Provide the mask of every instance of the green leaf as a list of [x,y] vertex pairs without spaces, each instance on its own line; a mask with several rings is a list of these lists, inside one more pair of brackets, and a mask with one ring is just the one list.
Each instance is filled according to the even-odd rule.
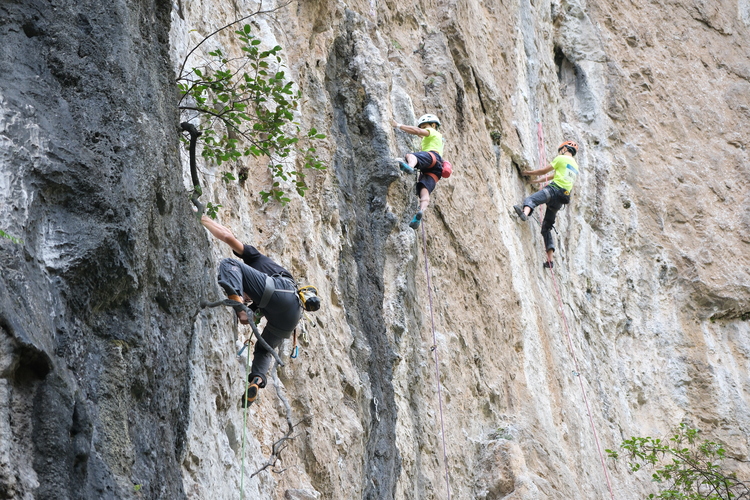
[[10,235],[4,231],[0,229],[0,236],[9,240],[15,244],[23,244],[23,240],[20,239]]

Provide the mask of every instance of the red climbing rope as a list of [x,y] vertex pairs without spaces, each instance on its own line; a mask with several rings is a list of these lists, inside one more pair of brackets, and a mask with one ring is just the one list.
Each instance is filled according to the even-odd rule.
[[[541,121],[537,122],[538,143],[539,161],[539,165],[540,169],[545,168],[547,165],[545,146],[542,125]],[[547,184],[547,174],[545,174],[545,179],[543,187]]]
[[433,339],[433,344],[431,348],[434,354],[436,375],[437,389],[439,404],[439,408],[444,466],[448,500],[451,498],[446,446],[443,411],[442,397],[440,379],[438,350],[434,320],[433,303],[431,291],[431,284],[428,260],[428,255],[427,251],[425,222],[422,220],[422,236],[425,265],[430,311],[431,326]]
[[[542,124],[540,120],[537,123],[538,151],[539,163],[539,170],[547,167],[546,155],[544,138]],[[545,206],[538,206],[539,217],[540,221],[544,218]],[[543,189],[548,183],[548,174],[544,174],[544,180],[541,184],[539,190]]]
[[[568,340],[569,347],[574,364],[575,370],[575,374],[578,378],[580,384],[587,413],[605,476],[611,498],[614,500],[614,496],[606,464],[601,448],[591,410],[589,404],[586,392],[574,347],[563,304],[553,269],[551,266],[551,260],[547,260],[550,264],[549,270],[552,277],[554,288],[556,293]],[[540,168],[546,167],[546,159],[544,139],[542,125],[541,121],[537,121],[537,127]],[[546,174],[544,185],[548,184]],[[540,212],[540,219],[542,218]]]
[[575,370],[575,375],[578,377],[591,427],[605,476],[610,495],[613,500],[615,499],[606,465],[605,459],[602,452],[591,410],[589,404],[583,380],[576,355],[566,316],[564,311],[564,307],[553,270],[550,266],[549,270],[552,277],[554,287],[557,297],[561,314],[567,335],[569,347],[574,364]]

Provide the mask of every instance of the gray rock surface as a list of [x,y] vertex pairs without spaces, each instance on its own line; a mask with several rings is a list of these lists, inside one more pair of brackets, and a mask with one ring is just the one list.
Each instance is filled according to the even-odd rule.
[[[320,291],[325,307],[300,325],[300,358],[289,360],[290,343],[281,348],[285,363],[245,416],[239,405],[246,371],[237,345],[249,332],[225,309],[200,309],[200,300],[220,297],[213,269],[231,251],[205,233],[192,214],[186,194],[191,185],[186,153],[179,141],[179,117],[174,77],[187,53],[208,34],[235,18],[283,2],[39,1],[0,4],[0,229],[24,241],[0,240],[0,498],[236,498],[259,499],[444,499],[448,481],[453,499],[610,498],[581,387],[585,390],[601,448],[615,448],[630,435],[663,435],[684,420],[726,443],[730,456],[748,459],[750,416],[750,197],[748,188],[750,131],[750,5],[746,0],[597,3],[578,0],[401,2],[313,0],[296,2],[250,21],[265,46],[284,46],[284,64],[304,95],[299,122],[328,134],[320,150],[329,169],[308,174],[309,192],[286,205],[262,204],[257,193],[272,182],[262,158],[218,166],[200,161],[204,198],[224,205],[218,218],[244,242],[256,245]],[[536,222],[520,223],[511,207],[533,191],[518,171],[540,165],[537,122],[542,124],[548,161],[563,138],[579,142],[582,173],[569,206],[559,214],[555,275],[571,337],[570,345],[551,275],[542,269],[543,249]],[[454,175],[438,184],[425,218],[436,332],[433,340],[421,234],[407,227],[416,207],[412,178],[402,176],[392,159],[416,148],[416,141],[390,127],[391,118],[407,124],[426,111],[440,115]],[[616,499],[642,499],[655,490],[647,474],[634,476],[608,462],[608,473]],[[218,46],[231,55],[239,49],[227,30],[209,39],[187,62],[198,66]],[[294,426],[293,438],[272,458],[272,447],[287,430],[287,416]],[[224,183],[220,173],[248,171],[245,182]],[[439,355],[441,401],[438,397],[433,347]]]

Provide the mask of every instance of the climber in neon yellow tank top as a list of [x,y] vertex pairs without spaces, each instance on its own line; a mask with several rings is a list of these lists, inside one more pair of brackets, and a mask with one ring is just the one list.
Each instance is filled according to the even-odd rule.
[[419,198],[419,208],[409,225],[415,229],[419,227],[424,211],[429,204],[430,195],[443,173],[443,140],[442,135],[438,130],[440,126],[440,122],[437,116],[430,114],[426,114],[419,118],[416,127],[401,124],[392,119],[393,126],[398,129],[410,134],[422,137],[421,144],[421,151],[405,154],[405,162],[399,162],[401,170],[410,174],[417,170],[421,171],[416,186],[416,193]]
[[546,167],[536,170],[520,172],[525,176],[531,176],[544,175],[554,170],[555,174],[551,183],[524,200],[522,205],[515,205],[514,209],[521,220],[526,221],[536,206],[547,204],[547,209],[541,227],[541,232],[544,239],[547,255],[547,261],[543,264],[545,268],[553,268],[553,255],[555,247],[551,232],[555,222],[557,213],[562,206],[570,202],[570,193],[579,174],[579,168],[574,158],[578,151],[578,145],[572,141],[564,141],[558,148],[558,156]]

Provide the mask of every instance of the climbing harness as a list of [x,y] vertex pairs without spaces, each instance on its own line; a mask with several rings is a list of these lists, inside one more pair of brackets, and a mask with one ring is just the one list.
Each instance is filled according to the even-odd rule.
[[428,261],[428,256],[426,240],[426,232],[425,225],[423,222],[422,227],[422,237],[426,276],[430,310],[431,327],[433,339],[433,344],[430,349],[434,354],[438,398],[441,429],[441,434],[443,453],[443,457],[448,500],[450,500],[451,496],[448,468],[443,412],[442,395],[440,380],[439,362],[436,333],[434,319],[434,312],[432,296],[431,283]]
[[[426,169],[424,170],[429,170],[433,168],[437,162],[437,158],[434,153],[430,151],[426,152],[429,154],[432,160],[431,165]],[[424,174],[430,176],[436,183],[438,182],[440,178],[435,174],[434,173],[425,171]]]
[[[283,293],[296,293],[303,308],[307,311],[313,312],[320,309],[321,301],[317,293],[317,288],[310,285],[298,287],[294,281],[286,276],[278,275],[266,276],[265,287],[260,301],[258,304],[256,313],[265,309],[274,293],[278,292]],[[289,281],[295,286],[295,290],[282,289],[276,288],[273,277],[280,277]]]

